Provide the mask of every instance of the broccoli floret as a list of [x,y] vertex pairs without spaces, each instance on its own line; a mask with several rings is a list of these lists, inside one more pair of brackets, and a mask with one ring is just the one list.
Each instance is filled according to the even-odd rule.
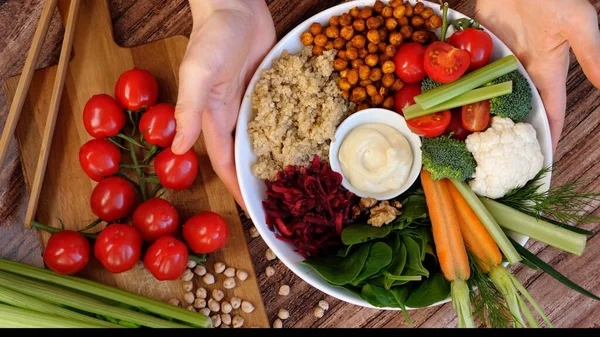
[[421,85],[421,92],[423,93],[443,85],[442,83],[437,82],[433,80],[429,77],[426,77],[422,80]]
[[532,108],[532,90],[526,78],[517,70],[515,70],[500,77],[485,85],[487,86],[508,81],[512,81],[512,93],[494,98],[490,99],[490,112],[495,115],[505,118],[509,118],[516,122],[522,121],[531,110]]
[[433,138],[422,138],[422,162],[425,169],[430,172],[433,179],[437,180],[445,178],[454,178],[463,181],[472,177],[475,172],[476,166],[476,162],[473,156],[468,150],[464,142],[444,136]]

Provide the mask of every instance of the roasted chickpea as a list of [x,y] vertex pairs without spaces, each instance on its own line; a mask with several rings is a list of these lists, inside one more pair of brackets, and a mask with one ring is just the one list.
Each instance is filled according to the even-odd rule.
[[362,103],[357,106],[357,110],[355,111],[359,111],[364,110],[370,108],[369,104],[365,103]]
[[403,35],[399,32],[392,32],[389,37],[389,43],[394,46],[398,46],[402,43],[403,39]]
[[333,41],[328,41],[325,46],[324,48],[327,50],[330,50],[334,48],[334,46]]
[[350,17],[357,18],[359,16],[360,10],[358,7],[359,6],[356,6],[351,9],[350,8],[349,14],[352,16]]
[[367,79],[368,80],[361,80],[359,83],[359,85],[366,88],[367,86],[372,85],[373,85],[372,81],[371,81]]
[[435,29],[441,27],[442,23],[442,18],[438,15],[437,14],[432,16],[426,21],[426,28],[431,29]]
[[395,46],[393,45],[387,45],[385,49],[384,55],[389,58],[393,58],[395,55],[397,50]]
[[380,42],[378,45],[378,50],[380,53],[384,53],[385,51],[386,46],[385,42]]
[[340,36],[346,40],[348,40],[348,41],[352,39],[354,35],[354,30],[352,26],[343,26],[340,30]]
[[381,14],[384,18],[389,18],[393,16],[393,8],[389,6],[387,6],[383,8]]
[[381,24],[379,20],[375,17],[371,17],[366,20],[367,29],[368,28],[369,30],[374,29],[378,29]]
[[389,3],[389,4],[392,8],[396,8],[397,7],[402,6],[403,3],[402,0],[391,0]]
[[325,29],[325,35],[330,38],[333,39],[339,37],[339,28],[336,26],[330,26]]
[[340,18],[339,22],[341,26],[348,26],[352,24],[352,17],[351,15],[347,13],[343,13],[340,17]]
[[358,49],[354,47],[352,47],[346,50],[346,58],[349,60],[354,60],[358,58]]
[[375,54],[370,54],[365,57],[365,64],[371,67],[373,67],[377,65],[378,61],[378,56]]
[[303,45],[308,46],[313,44],[314,39],[313,35],[309,32],[304,32],[301,36],[301,38],[300,38]]
[[359,48],[357,49],[364,48],[366,44],[366,40],[364,36],[362,35],[356,35],[352,38],[351,43],[352,47]]
[[346,50],[353,47],[353,45],[351,41],[347,41],[345,45],[345,48]]
[[359,49],[358,55],[360,59],[364,59],[369,53],[367,49],[366,48],[363,48]]
[[378,57],[378,64],[380,65],[382,65],[387,61],[390,59],[384,54],[380,54]]
[[424,19],[419,15],[414,15],[411,19],[411,25],[414,26],[412,27],[417,29],[422,28],[425,24],[425,19]]
[[379,89],[379,94],[385,97],[388,94],[389,90],[388,88],[381,86]]
[[343,91],[347,91],[351,89],[352,86],[346,78],[341,78],[338,83],[338,87]]
[[431,17],[434,13],[433,9],[431,8],[426,8],[419,14],[425,19],[427,19]]
[[377,88],[373,85],[372,84],[370,85],[365,86],[366,90],[368,96],[371,97],[377,94],[378,94],[378,92]]
[[320,23],[316,23],[316,22],[312,24],[311,25],[309,30],[312,35],[315,36],[321,33],[322,33],[322,26]]
[[374,43],[378,43],[380,42],[380,38],[379,33],[377,30],[369,30],[367,33],[367,38],[369,42]]
[[341,59],[347,60],[347,58],[346,51],[344,50],[339,50],[337,54],[337,57]]
[[381,26],[385,24],[385,19],[382,15],[379,15],[375,17],[379,20],[380,26]]
[[364,101],[367,97],[366,91],[365,88],[361,87],[357,87],[353,89],[351,93],[350,100],[351,101],[356,103]]
[[365,20],[371,17],[373,13],[373,11],[371,7],[367,6],[360,10],[358,17]]
[[319,56],[323,54],[324,50],[325,49],[321,46],[315,45],[314,47],[313,45],[312,52],[313,56]]
[[414,9],[414,14],[420,14],[424,11],[425,7],[425,5],[423,3],[419,2],[414,6],[413,11]]
[[348,62],[345,60],[340,58],[336,58],[333,63],[333,68],[338,71],[340,71],[346,69],[348,65]]
[[400,30],[400,34],[401,33],[403,38],[406,39],[412,38],[413,28],[407,25],[408,26],[402,26]]
[[392,96],[388,96],[384,101],[382,105],[383,108],[388,109],[392,109],[394,106],[394,97]]
[[393,84],[390,89],[393,91],[398,91],[403,88],[404,84],[400,79],[396,79],[394,83]]
[[419,43],[424,44],[429,40],[429,32],[427,31],[414,31],[412,35],[412,40]]
[[403,17],[399,19],[397,19],[398,23],[401,27],[404,26],[405,26],[409,25],[409,21],[407,17],[403,16],[405,17]]
[[414,12],[413,8],[411,4],[407,2],[407,3],[404,4],[405,10],[405,15],[408,17],[412,17],[414,13]]
[[391,87],[394,83],[395,82],[395,78],[393,74],[388,73],[383,76],[381,82],[382,80],[382,85],[387,88]]
[[387,37],[388,33],[386,29],[384,28],[378,30],[379,36],[380,41],[385,41]]
[[383,103],[384,99],[383,96],[378,93],[378,94],[375,95],[371,97],[371,101],[373,104],[374,105],[378,105],[382,103]]
[[356,59],[351,61],[351,65],[353,69],[357,69],[362,65],[364,65],[364,61],[361,59]]
[[340,37],[338,38],[337,38],[333,41],[333,45],[335,49],[340,50],[344,48],[346,41],[344,38]]
[[369,52],[369,53],[373,54],[377,52],[378,50],[378,45],[374,43],[369,43],[367,47],[367,48]]
[[314,37],[314,44],[317,46],[323,47],[327,44],[328,40],[328,39],[326,35],[321,33]]
[[342,91],[341,95],[344,99],[348,100],[349,98],[349,92],[347,91]]
[[396,19],[394,18],[387,18],[385,22],[385,25],[386,29],[390,30],[390,31],[395,29],[398,23]]
[[338,26],[340,23],[340,17],[338,16],[331,16],[329,20],[329,25],[332,26]]
[[379,81],[382,77],[383,74],[382,73],[381,69],[377,68],[372,68],[371,71],[369,78],[369,80],[373,81],[374,82]]
[[358,69],[359,73],[359,76],[360,80],[365,80],[369,78],[370,70],[369,66],[364,64],[362,65],[360,65]]
[[358,83],[359,79],[358,69],[352,69],[348,71],[347,78],[348,82],[352,85],[356,85],[354,84]]
[[352,24],[353,27],[355,31],[361,32],[365,30],[366,29],[366,25],[364,20],[362,19],[356,19]]
[[406,12],[406,8],[403,6],[397,6],[399,7],[395,7],[393,11],[393,17],[397,19],[399,19],[405,16]]
[[347,78],[347,76],[349,69],[347,68],[341,71],[340,72],[340,77],[343,78]]
[[373,8],[373,10],[377,13],[381,13],[382,10],[385,6],[383,2],[379,0],[378,0],[374,3]]

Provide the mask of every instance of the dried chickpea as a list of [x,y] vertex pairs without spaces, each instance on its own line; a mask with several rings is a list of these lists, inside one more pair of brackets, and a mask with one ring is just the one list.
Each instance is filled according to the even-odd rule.
[[382,105],[383,108],[388,109],[392,109],[394,106],[394,97],[392,96],[388,96],[384,101]]
[[325,35],[330,38],[333,39],[339,37],[339,28],[336,26],[330,26],[325,29]]
[[425,19],[427,19],[431,17],[434,13],[433,9],[431,8],[426,8],[419,14]]
[[347,79],[343,78],[338,82],[338,87],[343,91],[347,91],[351,89],[351,85]]
[[378,43],[380,42],[380,38],[379,33],[377,30],[369,30],[367,33],[367,38],[369,42],[374,43]]
[[425,24],[425,19],[424,19],[419,15],[414,15],[411,19],[411,24],[413,27],[414,28],[419,29],[417,28],[422,28]]
[[367,47],[368,51],[372,54],[377,52],[378,50],[378,44],[370,43],[369,43]]
[[357,48],[357,49],[364,48],[366,44],[366,40],[364,36],[362,35],[356,35],[352,38],[351,42],[351,46]]
[[357,69],[362,65],[364,65],[364,60],[362,59],[354,59],[356,60],[352,60],[351,63],[352,69]]
[[385,6],[383,2],[379,0],[378,0],[374,3],[373,8],[373,10],[377,13],[381,13],[382,10]]
[[442,23],[442,18],[438,15],[432,15],[426,22],[426,28],[431,29],[435,29],[441,27]]
[[343,39],[348,40],[348,41],[352,39],[354,35],[354,30],[352,26],[343,26],[340,30],[340,35]]
[[387,45],[385,49],[384,55],[389,58],[393,58],[395,55],[397,50],[395,46],[393,45]]
[[373,67],[377,65],[378,60],[378,56],[375,54],[370,54],[365,57],[365,64],[370,67]]
[[333,66],[335,70],[340,71],[346,69],[348,65],[348,62],[345,60],[340,58],[336,58],[333,63]]
[[404,84],[400,79],[396,79],[394,83],[391,87],[390,89],[393,91],[397,91],[403,88]]
[[311,25],[309,30],[312,35],[315,36],[321,33],[322,33],[322,26],[320,23],[316,23],[316,22],[312,24]]
[[367,97],[366,91],[365,88],[361,87],[357,87],[352,90],[350,98],[350,101],[355,103],[364,101]]
[[398,23],[401,27],[404,26],[405,26],[409,25],[409,21],[407,17],[404,16],[404,17],[397,19]]
[[347,58],[346,51],[344,50],[339,50],[337,54],[337,57],[341,59],[347,60]]
[[384,87],[389,88],[394,84],[395,80],[394,74],[388,73],[382,77],[382,84]]
[[370,70],[369,66],[363,64],[358,67],[359,76],[360,80],[365,80],[369,78]]
[[398,46],[402,43],[403,39],[403,35],[399,32],[392,32],[389,37],[389,43],[394,46]]
[[389,3],[389,4],[392,8],[396,8],[397,7],[402,6],[402,0],[391,0]]
[[315,45],[314,47],[313,45],[312,52],[313,56],[319,56],[323,54],[324,50],[324,48],[320,46]]
[[419,43],[424,44],[428,41],[429,37],[429,32],[427,31],[414,31],[412,35],[412,40]]
[[337,16],[331,16],[329,20],[329,25],[332,26],[338,26],[340,23],[340,18]]
[[381,14],[384,18],[389,18],[393,16],[393,8],[389,6],[387,6],[383,8]]
[[358,17],[365,20],[371,17],[373,13],[373,11],[371,7],[367,6],[360,10]]
[[365,85],[366,91],[368,96],[371,97],[377,94],[378,94],[377,88],[373,85],[371,84],[366,86]]
[[404,5],[406,12],[405,10],[405,15],[408,17],[412,17],[414,13],[414,11],[412,5],[409,3],[405,3]]
[[403,38],[406,39],[412,38],[413,28],[407,25],[406,26],[402,26],[401,30],[400,28],[400,33],[401,33]]
[[355,31],[361,32],[365,30],[366,29],[366,25],[364,20],[362,19],[356,19],[352,24],[353,27]]
[[313,35],[309,32],[304,32],[301,36],[301,41],[303,45],[308,46],[313,44],[314,39]]
[[330,50],[334,48],[333,42],[332,41],[328,41],[324,48],[327,50]]
[[344,38],[340,37],[338,38],[336,38],[333,42],[333,47],[338,50],[339,50],[343,49],[346,43],[346,41]]
[[424,3],[418,2],[414,7],[413,9],[415,14],[419,15],[420,14],[424,11],[425,7]]
[[365,103],[362,103],[357,106],[357,111],[364,110],[370,108],[369,104]]
[[359,16],[360,10],[358,7],[359,6],[356,6],[351,9],[350,8],[349,14],[352,16],[350,17],[357,18]]
[[348,60],[355,60],[358,56],[358,49],[354,47],[352,47],[346,50],[346,56]]
[[358,83],[359,79],[358,69],[352,69],[348,71],[347,80],[351,85],[354,85]]
[[393,61],[387,60],[382,65],[382,72],[385,74],[390,74],[394,73],[395,69],[395,65]]
[[352,23],[352,17],[351,15],[347,13],[343,13],[340,18],[340,25],[343,26],[350,26]]
[[358,52],[359,58],[364,59],[369,53],[367,49],[366,48],[363,48],[359,49],[359,54]]
[[394,18],[387,18],[385,22],[385,25],[386,29],[390,30],[390,31],[395,29],[398,23],[396,19]]
[[384,53],[385,51],[386,46],[385,42],[380,42],[378,45],[378,50],[380,53]]
[[369,78],[369,80],[371,80],[373,82],[379,81],[382,77],[382,73],[381,69],[377,68],[372,68],[371,71]]
[[315,46],[324,47],[328,41],[328,40],[326,35],[321,33],[316,36],[315,35],[314,42]]
[[394,18],[399,19],[405,16],[406,12],[406,8],[403,6],[399,6],[395,8],[394,8],[393,12],[393,16]]
[[366,24],[368,29],[378,29],[381,24],[381,23],[377,17],[371,17],[366,20]]
[[383,103],[384,99],[382,95],[378,94],[375,95],[371,97],[371,101],[373,104],[374,105],[378,105],[382,103]]
[[346,100],[350,99],[349,98],[349,91],[345,90],[347,91],[342,91],[341,96]]
[[345,69],[341,71],[340,72],[340,77],[343,78],[347,78],[347,74],[349,70],[347,67],[346,69]]

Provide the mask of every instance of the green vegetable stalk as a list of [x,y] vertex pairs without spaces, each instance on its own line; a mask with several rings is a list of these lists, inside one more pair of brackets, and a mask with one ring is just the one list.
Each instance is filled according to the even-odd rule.
[[73,318],[66,318],[36,311],[14,307],[2,304],[0,304],[0,327],[7,328],[101,328],[106,326],[94,325],[89,322],[83,322]]

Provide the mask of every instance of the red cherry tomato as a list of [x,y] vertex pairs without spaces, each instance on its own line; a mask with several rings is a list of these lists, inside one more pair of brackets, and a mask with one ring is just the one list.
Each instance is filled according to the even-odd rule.
[[221,248],[225,245],[229,235],[229,228],[222,216],[216,213],[208,211],[204,211],[189,219],[183,226],[183,238],[190,248],[190,249],[196,253],[209,253]]
[[132,221],[133,225],[140,233],[144,241],[152,242],[161,237],[173,234],[177,231],[179,220],[178,213],[171,203],[164,199],[158,198],[151,198],[137,207],[133,214]]
[[51,235],[47,243],[43,256],[45,265],[52,270],[58,273],[71,275],[80,272],[88,263],[90,255],[90,245],[87,239],[80,233],[70,230],[62,230]]
[[139,123],[139,129],[140,133],[144,133],[144,138],[148,143],[163,147],[167,147],[172,144],[176,130],[176,121],[174,116],[175,108],[173,105],[166,103],[160,103],[149,108],[142,116]]
[[87,101],[83,111],[83,120],[84,126],[89,135],[95,138],[105,138],[114,136],[118,134],[120,130],[124,127],[126,120],[124,112],[122,108],[111,96],[104,94],[94,95]]
[[456,108],[451,110],[451,119],[450,123],[447,128],[445,134],[449,134],[452,133],[452,138],[460,140],[465,140],[469,134],[473,133],[463,128],[462,124],[461,115],[461,108]]
[[405,84],[402,89],[396,92],[394,98],[395,99],[394,104],[395,111],[400,114],[403,115],[402,109],[408,106],[415,104],[414,97],[421,94],[421,88],[420,84]]
[[99,233],[94,246],[94,255],[106,269],[113,273],[120,273],[129,270],[135,266],[140,259],[142,243],[141,237],[135,228],[129,225],[121,224],[111,224]]
[[133,187],[128,181],[120,177],[114,176],[100,180],[93,190],[90,199],[90,206],[93,213],[105,222],[113,221],[121,219],[130,215],[133,210],[135,199],[135,192]]
[[182,155],[177,155],[172,152],[170,148],[166,148],[157,155],[154,161],[154,165],[155,171],[162,186],[168,189],[179,190],[190,187],[193,183],[196,177],[198,169],[198,161],[197,156],[192,148]]
[[428,76],[435,81],[442,83],[449,83],[455,81],[463,75],[469,67],[470,63],[470,56],[468,52],[454,47],[447,43],[437,41],[428,46],[425,52],[424,68]]
[[125,108],[134,111],[154,105],[157,100],[158,94],[158,85],[154,76],[149,71],[135,67],[121,74],[116,83],[115,88],[115,97],[120,104]]
[[79,161],[82,168],[91,179],[95,181],[100,181],[102,178],[114,175],[119,171],[119,165],[121,158],[121,153],[118,147],[109,141],[104,139],[92,139],[87,142],[80,148],[79,155]]
[[187,268],[188,258],[188,250],[185,244],[172,236],[163,236],[157,240],[149,247],[144,256],[144,267],[149,270],[156,279],[161,281],[166,280],[174,280],[179,278]]
[[447,40],[451,45],[457,48],[468,51],[470,55],[470,62],[469,71],[475,70],[488,64],[491,58],[493,50],[493,42],[491,36],[486,32],[482,30],[474,28],[468,28],[466,29],[457,31],[451,36]]
[[490,119],[490,101],[488,100],[478,102],[474,103],[463,106],[461,110],[461,114],[462,126],[467,130],[475,132],[483,131],[488,127]]
[[427,137],[436,137],[444,133],[450,122],[451,118],[451,114],[449,110],[439,112],[408,120],[407,119],[407,124],[411,131],[420,136]]
[[395,66],[395,73],[404,83],[417,83],[424,79],[426,75],[423,62],[425,53],[425,47],[419,43],[413,42],[409,42],[401,45],[398,49],[393,59]]

